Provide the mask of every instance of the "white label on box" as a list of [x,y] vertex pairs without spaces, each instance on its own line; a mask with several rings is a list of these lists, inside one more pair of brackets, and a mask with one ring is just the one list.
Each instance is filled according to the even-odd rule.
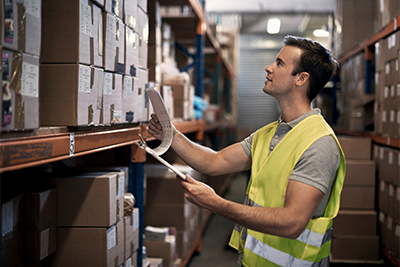
[[385,218],[385,214],[381,211],[380,210],[379,217],[379,222],[382,223],[383,223]]
[[381,160],[385,159],[384,158],[384,150],[381,146],[379,156],[380,161]]
[[3,205],[2,206],[2,236],[12,231],[13,229],[13,201],[11,201],[7,203]]
[[119,175],[118,180],[117,199],[118,198],[119,198],[123,197],[124,193],[124,175]]
[[391,217],[389,216],[388,215],[387,224],[387,229],[390,230],[392,229],[392,222],[393,222]]
[[393,152],[391,151],[389,151],[388,156],[388,162],[390,165],[393,164]]
[[385,182],[381,180],[380,183],[380,191],[383,191],[381,192],[385,191]]
[[130,256],[126,261],[124,266],[127,267],[132,267],[133,265],[132,264],[132,260]]
[[383,111],[382,112],[382,122],[386,122],[386,110],[385,110]]
[[134,211],[133,214],[133,231],[136,231],[138,229],[139,225],[139,211]]
[[116,228],[117,227],[113,226],[108,229],[107,230],[107,248],[108,250],[116,246]]
[[117,30],[116,28],[117,18],[112,15],[108,13],[107,14],[106,37],[106,41],[115,42],[116,40],[116,34]]
[[385,67],[385,73],[387,76],[390,72],[390,63],[388,62],[386,62]]
[[184,206],[184,215],[185,217],[189,217],[189,203],[185,203]]
[[106,72],[104,74],[104,84],[103,82],[104,89],[103,94],[106,95],[112,95],[112,86],[113,80],[112,73]]
[[389,196],[393,197],[394,195],[394,186],[391,184],[389,184]]
[[377,73],[375,73],[375,84],[378,84],[379,82],[379,74]]
[[24,5],[25,11],[26,13],[31,15],[39,19],[41,18],[40,14],[41,10],[41,0],[24,0]]
[[122,111],[120,110],[114,110],[113,114],[113,118],[112,122],[114,123],[118,122],[122,122]]
[[400,225],[398,224],[396,224],[395,233],[396,236],[399,237],[400,237]]
[[91,72],[91,70],[89,66],[79,65],[79,92],[88,93],[90,93]]
[[132,78],[129,76],[124,76],[124,81],[123,94],[123,98],[126,99],[132,98],[133,85]]
[[[104,76],[102,75],[98,75],[98,79],[97,96],[97,110],[101,110],[102,108],[103,93],[104,89],[103,90]],[[103,74],[103,72],[101,69],[101,73]]]
[[385,0],[380,0],[380,11],[381,13],[385,11]]
[[384,98],[388,98],[389,94],[389,86],[385,86],[384,89]]
[[83,33],[91,36],[91,30],[92,26],[91,21],[92,23],[91,13],[91,9],[87,1],[81,0],[80,3],[80,31]]
[[394,110],[390,110],[390,122],[393,123],[394,123],[395,119],[395,111]]
[[35,65],[29,63],[23,62],[22,66],[21,83],[21,94],[25,96],[27,96],[38,97],[39,93],[39,67]]
[[40,243],[40,260],[48,256],[49,248],[49,238],[50,228],[47,228],[41,232]]
[[390,97],[395,97],[396,92],[396,88],[395,85],[391,85],[390,88]]

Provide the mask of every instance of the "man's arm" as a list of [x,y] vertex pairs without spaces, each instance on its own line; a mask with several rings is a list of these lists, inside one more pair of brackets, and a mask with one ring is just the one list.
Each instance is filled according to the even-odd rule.
[[186,198],[193,203],[198,205],[252,230],[283,237],[295,239],[300,235],[307,225],[314,212],[324,195],[321,191],[313,187],[297,181],[291,180],[288,183],[285,200],[285,207],[279,208],[251,207],[226,200],[218,195],[208,186],[187,176],[185,181],[178,179],[184,189]]
[[[183,161],[196,170],[203,173],[214,176],[219,175],[246,170],[250,169],[251,161],[249,157],[248,157],[240,143],[236,143],[217,152],[209,148],[193,142],[173,127],[173,141],[171,146]],[[156,115],[152,113],[148,131],[148,132],[156,138],[162,141],[162,127]]]

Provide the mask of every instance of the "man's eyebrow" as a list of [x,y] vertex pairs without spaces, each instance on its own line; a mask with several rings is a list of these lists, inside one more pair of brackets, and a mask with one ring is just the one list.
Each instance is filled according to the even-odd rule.
[[281,58],[277,57],[276,60],[276,61],[282,63],[280,64],[285,65],[285,63]]

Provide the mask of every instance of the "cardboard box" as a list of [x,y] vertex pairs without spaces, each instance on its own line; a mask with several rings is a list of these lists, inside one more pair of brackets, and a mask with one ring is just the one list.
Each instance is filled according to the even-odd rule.
[[38,262],[45,258],[56,250],[57,215],[57,188],[47,190],[27,193],[25,195],[25,208],[26,206],[25,215],[25,255],[27,260],[31,262]]
[[124,17],[124,0],[104,0],[104,8],[106,12],[113,14],[121,19],[125,18]]
[[58,227],[65,227],[77,226],[81,227],[110,227],[123,217],[123,211],[124,201],[123,197],[124,191],[124,172],[99,173],[93,172],[88,172],[73,177],[51,178],[50,183],[58,188]]
[[348,260],[363,260],[370,261],[379,260],[379,236],[358,236],[345,235],[341,236],[336,236],[332,238],[332,243],[331,254],[333,259]]
[[386,0],[382,1],[376,1],[376,11],[378,20],[377,21],[375,31],[379,31],[380,30],[392,21],[398,14],[399,8],[400,8],[400,4],[398,0]]
[[333,236],[350,235],[359,235],[363,236],[368,235],[376,235],[377,225],[377,214],[375,211],[371,210],[364,211],[360,210],[339,210],[338,216],[334,218],[333,225]]
[[161,14],[160,5],[158,1],[149,1],[149,5],[148,9],[149,9],[148,15],[149,19],[149,45],[161,46],[162,44],[162,34],[161,29],[163,24],[162,22],[162,18]]
[[161,203],[153,204],[146,204],[144,212],[144,226],[150,225],[157,227],[176,227],[178,231],[181,230],[187,230],[189,226],[190,211],[189,208],[189,201],[184,204],[159,204]]
[[138,11],[138,23],[139,43],[139,67],[144,68],[146,69],[148,64],[148,52],[149,30],[149,25],[148,16],[143,10],[139,8]]
[[400,221],[400,187],[394,186],[393,184],[389,184],[388,193],[388,214],[396,221]]
[[191,247],[191,244],[189,240],[189,231],[187,230],[179,230],[181,231],[177,231],[177,237],[176,235],[177,244],[177,248],[176,246],[177,252],[177,254],[179,258],[185,258]]
[[58,228],[57,235],[57,250],[49,259],[52,266],[68,267],[73,266],[86,266],[113,267],[118,266],[124,263],[124,231],[123,220],[119,220],[116,224],[108,228],[92,228],[88,227],[76,228]]
[[338,139],[345,155],[346,160],[351,159],[371,159],[371,138],[361,137],[339,136],[338,135]]
[[24,195],[19,195],[11,199],[2,203],[2,249],[1,266],[15,266],[23,261],[23,239],[24,205]]
[[125,261],[124,267],[137,267],[138,265],[137,255],[137,251],[135,251],[134,254]]
[[176,250],[176,237],[172,235],[169,235],[165,241],[155,241],[143,240],[143,246],[145,246],[146,247],[147,257],[160,258],[164,259],[163,260],[163,266],[169,267],[173,267],[174,265],[175,256]]
[[122,101],[123,97],[123,75],[116,73],[104,72],[104,80],[103,84],[104,88],[103,93],[103,107],[102,105],[103,115],[102,122],[104,125],[108,125],[123,122],[124,120]]
[[393,252],[395,257],[398,259],[400,258],[400,222],[396,221],[398,222],[394,222],[394,226],[393,227],[391,236],[393,240],[392,243],[393,243],[393,247],[392,252]]
[[385,62],[387,58],[386,54],[382,54],[385,50],[382,48],[387,46],[387,39],[383,39],[375,43],[375,60],[376,72],[380,72],[384,70],[385,68]]
[[106,0],[90,0],[92,1],[101,7],[104,7],[105,1]]
[[133,30],[126,26],[125,29],[125,38],[126,36],[125,45],[125,74],[128,74],[134,77],[138,77],[139,59],[139,42],[140,38],[139,34],[133,31]]
[[[171,171],[163,165],[159,164],[145,164],[145,171],[147,174],[147,204],[157,203],[160,204],[185,204],[186,201],[182,187],[176,177],[176,174]],[[178,169],[185,174],[189,174],[192,178],[194,175],[194,170],[188,166],[178,165],[173,165]]]
[[123,87],[122,108],[122,112],[123,114],[122,121],[127,122],[138,122],[137,113],[138,91],[138,89],[137,91],[139,79],[135,78],[129,75],[124,75],[123,78]]
[[78,63],[103,67],[104,44],[103,37],[103,29],[106,25],[103,20],[103,14],[100,8],[89,1],[85,0],[74,0],[70,1],[43,1],[43,31],[41,63]]
[[4,34],[2,34],[2,44],[4,48],[37,56],[40,56],[41,48],[42,14],[41,1],[29,2],[29,6],[25,0],[15,0],[13,1],[4,1],[4,14],[1,15],[4,16],[5,26]]
[[40,90],[41,94],[40,101],[40,118],[42,126],[48,126],[57,125],[64,126],[99,125],[101,122],[101,104],[103,95],[102,86],[103,78],[104,74],[102,69],[79,64],[42,64],[40,70],[42,79],[40,81]]
[[347,187],[343,187],[340,206],[344,209],[367,209],[371,210],[374,209],[375,199],[375,186],[356,187],[352,187],[348,186]]
[[125,27],[122,20],[115,16],[111,13],[105,11],[104,15],[104,30],[105,42],[103,62],[104,67],[106,71],[114,72],[118,73],[123,74],[125,70],[125,33]]
[[149,102],[146,89],[148,88],[148,70],[146,69],[139,68],[138,71],[138,75],[139,81],[138,86],[139,84],[138,91],[138,111],[137,115],[138,121],[148,121],[149,116],[148,111],[148,104]]
[[379,181],[378,196],[378,206],[379,210],[384,212],[387,213],[388,211],[388,206],[389,200],[388,196],[389,196],[388,192],[389,188],[389,183],[386,182],[382,180],[377,180]]
[[130,216],[125,216],[124,219],[125,246],[124,259],[127,259],[133,255],[138,248],[139,246],[139,209],[135,208],[132,215]]
[[18,53],[3,49],[2,52],[2,69],[3,85],[1,89],[0,94],[2,97],[2,114],[1,119],[2,131],[33,129],[39,128],[39,57],[22,53]]
[[127,166],[94,166],[96,167],[92,167],[74,168],[78,170],[78,171],[91,172],[107,172],[105,173],[112,172],[124,172],[124,179],[125,183],[124,188],[124,193],[128,193],[129,172],[129,167]]
[[148,10],[147,0],[138,0],[137,3],[139,8],[142,9],[146,14]]
[[137,13],[138,11],[137,0],[124,0],[124,24],[130,28],[131,29],[135,31],[137,26]]
[[346,160],[346,174],[344,182],[344,186],[353,185],[367,185],[375,186],[375,162],[371,160],[354,160],[348,159],[350,160]]

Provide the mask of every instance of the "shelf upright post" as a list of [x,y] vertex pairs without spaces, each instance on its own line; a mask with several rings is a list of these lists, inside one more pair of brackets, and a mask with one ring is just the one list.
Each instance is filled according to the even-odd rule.
[[144,165],[146,161],[146,152],[135,145],[131,145],[129,166],[128,191],[134,195],[135,199],[135,207],[139,208],[139,245],[137,255],[138,264],[134,266],[142,267],[143,255],[143,229],[144,224],[143,220],[144,212],[144,175],[145,177],[144,169]]
[[204,21],[198,20],[197,24],[196,35],[196,53],[195,57],[196,67],[195,71],[196,75],[196,80],[195,95],[201,97],[202,97],[203,93],[204,71],[204,57],[205,35],[205,30],[206,25]]

